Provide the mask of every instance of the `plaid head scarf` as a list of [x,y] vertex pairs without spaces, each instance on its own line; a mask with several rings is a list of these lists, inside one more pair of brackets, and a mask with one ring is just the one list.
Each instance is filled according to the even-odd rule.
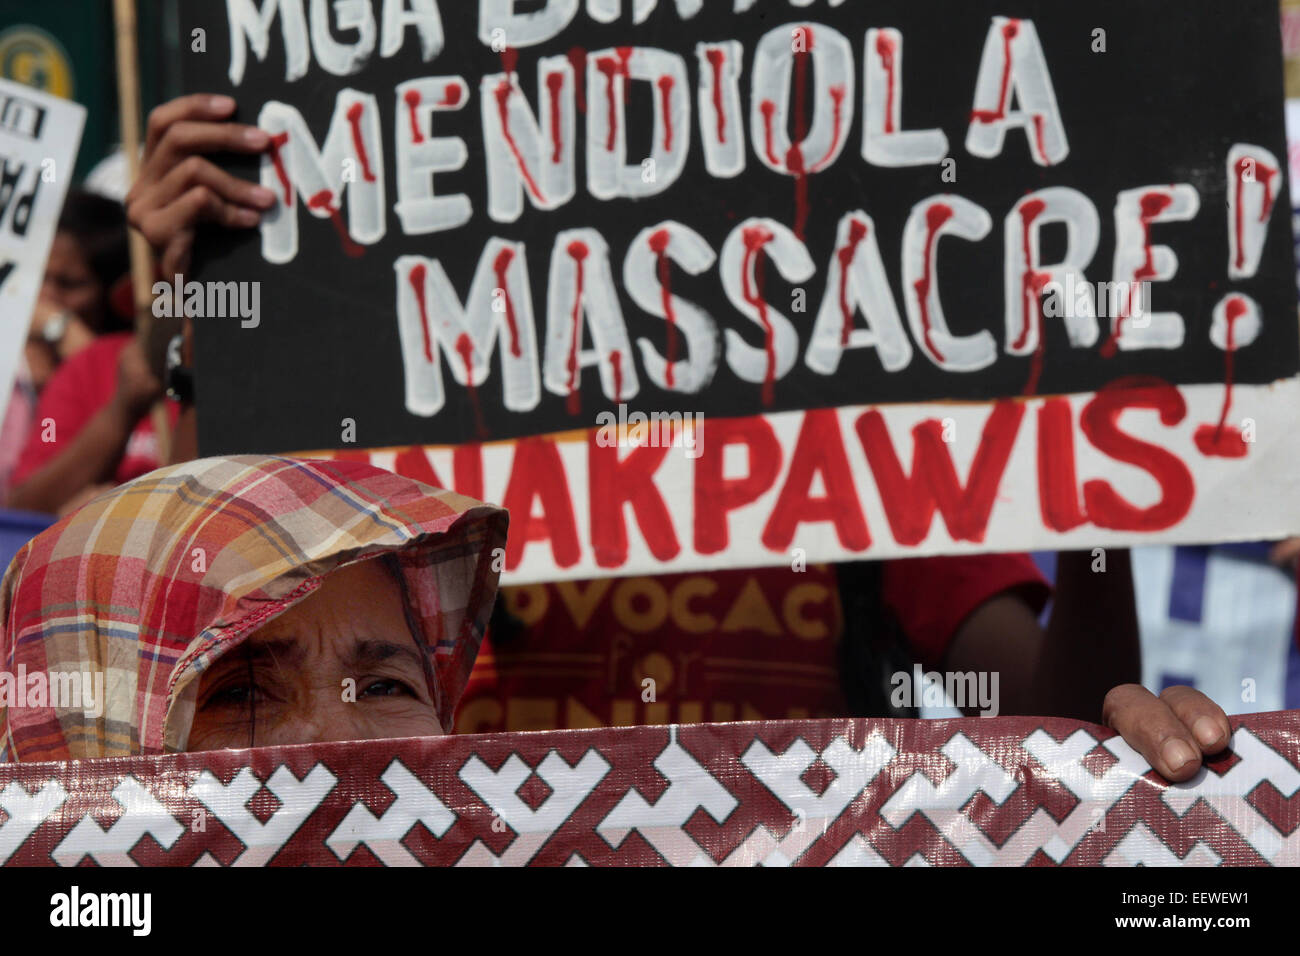
[[0,761],[63,760],[185,750],[201,673],[256,629],[313,592],[327,573],[359,560],[392,553],[401,570],[409,620],[421,632],[432,666],[431,692],[442,727],[449,727],[491,612],[498,580],[494,550],[504,546],[508,517],[503,510],[360,463],[259,456],[205,459],[160,469],[96,498],[22,547],[0,583],[0,681],[8,671],[11,687],[33,674],[103,673],[101,711],[28,694],[23,706],[0,706]]

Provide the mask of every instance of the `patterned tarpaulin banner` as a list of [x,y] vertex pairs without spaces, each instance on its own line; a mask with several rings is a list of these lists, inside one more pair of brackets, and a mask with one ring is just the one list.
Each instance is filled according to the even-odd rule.
[[1300,714],[1293,711],[1234,717],[1232,747],[1185,784],[1167,785],[1114,733],[1091,723],[1037,718],[785,721],[602,729],[341,743],[64,763],[0,765],[0,859],[10,865],[614,865],[1300,865]]

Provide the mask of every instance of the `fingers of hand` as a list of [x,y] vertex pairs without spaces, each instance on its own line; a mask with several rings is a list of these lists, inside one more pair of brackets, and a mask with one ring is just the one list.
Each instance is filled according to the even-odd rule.
[[1116,687],[1108,693],[1103,706],[1103,718],[1107,725],[1118,731],[1126,742],[1141,754],[1156,771],[1170,781],[1183,781],[1194,775],[1201,765],[1201,747],[1190,729],[1181,721],[1168,702],[1135,683]]
[[1168,706],[1183,725],[1189,729],[1204,754],[1211,755],[1221,752],[1228,746],[1231,734],[1231,726],[1224,711],[1207,696],[1191,687],[1183,686],[1172,686],[1162,691],[1160,698]]
[[150,190],[170,171],[191,155],[216,152],[259,153],[268,148],[271,140],[266,133],[256,127],[220,122],[200,122],[184,120],[175,123],[167,128],[153,149],[147,153],[136,182],[128,196],[128,202]]
[[216,152],[260,153],[270,146],[270,135],[257,127],[231,123],[182,121],[171,126],[160,141],[154,159],[169,166],[190,154]]
[[205,185],[199,184],[190,187],[173,202],[142,214],[134,223],[155,248],[166,248],[177,234],[192,228],[198,221],[211,221],[230,228],[247,228],[258,224],[260,216],[257,211],[225,201],[216,191]]
[[191,155],[168,172],[155,185],[142,191],[131,205],[138,205],[143,212],[166,205],[196,185],[206,186],[231,203],[263,211],[274,205],[276,197],[274,192],[260,185],[241,179],[226,172],[209,160],[197,155]]
[[170,126],[184,120],[205,120],[212,121],[225,119],[234,112],[236,104],[232,97],[197,93],[174,99],[162,104],[151,111],[147,123],[146,156],[150,156]]

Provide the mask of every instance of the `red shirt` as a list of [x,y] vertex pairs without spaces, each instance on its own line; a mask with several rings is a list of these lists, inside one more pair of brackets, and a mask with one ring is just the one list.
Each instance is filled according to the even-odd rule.
[[[481,649],[457,714],[456,732],[473,733],[621,725],[843,716],[847,709],[840,683],[839,643],[844,627],[835,567],[814,564],[800,573],[784,567],[538,584],[502,589],[509,611],[525,625],[523,633],[496,647],[488,637]],[[1012,554],[908,559],[884,563],[881,596],[898,617],[917,659],[928,668],[937,666],[954,634],[969,614],[992,597],[1016,588],[1040,611],[1051,591],[1028,555]]]
[[[132,339],[132,332],[101,336],[58,368],[41,394],[31,432],[17,464],[11,486],[21,483],[52,460],[71,443],[93,417],[111,401],[116,390],[118,361],[121,351]],[[157,439],[150,415],[146,415],[135,427],[114,473],[114,481],[122,483],[160,467]],[[176,403],[168,402],[170,422],[174,426],[179,413]]]

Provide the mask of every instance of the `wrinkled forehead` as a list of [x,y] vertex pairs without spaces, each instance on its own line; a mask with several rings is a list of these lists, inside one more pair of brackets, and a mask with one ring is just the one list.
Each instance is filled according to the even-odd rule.
[[401,570],[389,554],[339,567],[326,576],[315,591],[250,634],[240,645],[240,657],[253,663],[282,668],[340,669],[353,672],[367,665],[397,659],[415,663],[421,671],[427,656],[423,635],[406,595]]

